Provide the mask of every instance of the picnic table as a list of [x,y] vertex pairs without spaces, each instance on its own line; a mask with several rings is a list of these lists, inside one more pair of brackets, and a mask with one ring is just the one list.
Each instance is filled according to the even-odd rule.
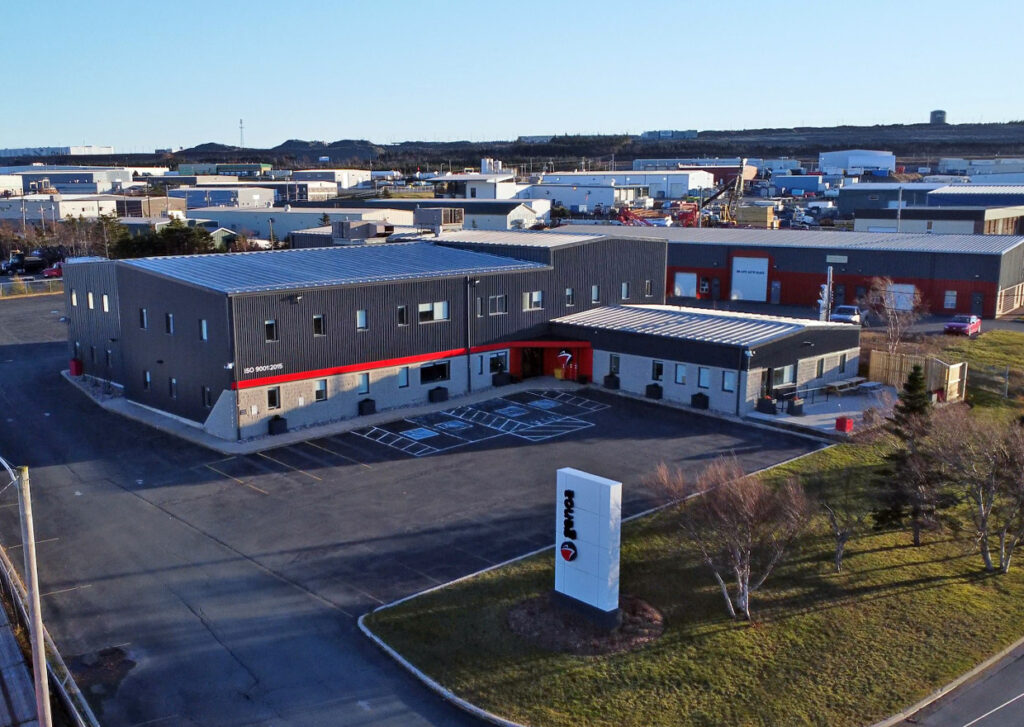
[[826,386],[828,391],[839,394],[855,389],[868,380],[864,377],[858,376],[829,382]]

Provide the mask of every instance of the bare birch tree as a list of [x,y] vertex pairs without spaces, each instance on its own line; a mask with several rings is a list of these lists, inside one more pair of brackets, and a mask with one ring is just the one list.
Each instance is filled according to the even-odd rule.
[[[735,457],[716,459],[690,486],[681,470],[660,465],[655,474],[655,486],[672,499],[689,499],[680,509],[680,525],[685,535],[697,548],[720,588],[729,616],[751,620],[751,595],[761,587],[783,556],[787,547],[806,519],[808,508],[803,491],[794,480],[773,488],[758,477],[746,475]],[[730,592],[729,579],[734,583]]]
[[913,286],[913,293],[906,293],[894,290],[894,281],[888,277],[876,277],[871,280],[869,289],[859,301],[860,305],[882,321],[885,327],[887,351],[891,354],[895,354],[910,328],[928,311],[917,287]]
[[856,485],[852,470],[846,469],[836,478],[827,478],[821,475],[812,476],[807,480],[806,487],[808,494],[815,499],[825,515],[834,539],[834,570],[841,573],[846,546],[853,537],[866,529],[871,517],[874,501],[864,492],[864,488]]
[[[933,426],[924,442],[938,477],[950,485],[969,506],[977,545],[985,570],[1008,572],[1014,551],[1024,536],[1024,428],[995,419],[972,416],[964,404],[944,408],[933,415]],[[993,538],[998,538],[998,565],[992,561]]]

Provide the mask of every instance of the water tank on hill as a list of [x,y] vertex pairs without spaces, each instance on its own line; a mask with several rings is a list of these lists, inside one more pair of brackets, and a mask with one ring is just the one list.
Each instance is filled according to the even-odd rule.
[[930,114],[930,124],[935,125],[939,125],[946,124],[946,112],[943,110],[933,110]]

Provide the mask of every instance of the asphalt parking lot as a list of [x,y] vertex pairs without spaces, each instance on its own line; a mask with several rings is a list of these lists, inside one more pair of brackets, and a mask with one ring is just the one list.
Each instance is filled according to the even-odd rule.
[[[536,389],[464,407],[452,400],[443,411],[243,456],[224,457],[113,415],[94,405],[58,376],[67,357],[59,296],[0,301],[0,454],[32,470],[45,620],[65,656],[75,665],[105,725],[167,724],[182,725],[477,725],[411,680],[359,634],[354,619],[372,607],[552,543],[554,472],[567,465],[624,481],[624,514],[636,513],[654,502],[643,480],[661,460],[692,470],[719,454],[735,453],[747,469],[758,469],[816,448],[805,439],[733,424],[589,389],[573,394]],[[19,529],[13,492],[0,495],[0,534],[6,544],[16,543]],[[104,671],[88,668],[97,659],[112,666]]]

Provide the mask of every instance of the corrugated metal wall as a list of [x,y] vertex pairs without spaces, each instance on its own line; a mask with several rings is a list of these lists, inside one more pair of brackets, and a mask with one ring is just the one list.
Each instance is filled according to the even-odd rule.
[[[65,264],[63,271],[65,306],[69,319],[68,358],[75,356],[75,343],[78,342],[78,355],[83,363],[83,369],[86,374],[119,383],[123,377],[121,355],[121,330],[118,303],[118,291],[115,278],[115,264],[111,261]],[[103,295],[108,295],[108,312],[103,309]],[[89,292],[93,297],[93,309],[89,309],[88,300]],[[78,303],[72,306],[72,293]],[[107,351],[110,351],[110,363],[107,362]]]
[[[224,366],[233,361],[228,303],[225,295],[176,282],[127,265],[116,265],[123,344],[123,382],[127,398],[199,422],[204,421],[210,410],[203,403],[202,386],[210,387],[214,403],[222,390],[230,388],[233,373]],[[201,318],[207,321],[208,341],[201,341],[199,331]],[[168,312],[174,315],[174,333],[168,335],[165,326]],[[140,308],[147,310],[148,328],[144,330],[140,324]],[[148,391],[144,388],[143,377],[146,370],[151,371],[151,385]],[[171,397],[169,381],[172,377],[176,379],[176,396]]]

